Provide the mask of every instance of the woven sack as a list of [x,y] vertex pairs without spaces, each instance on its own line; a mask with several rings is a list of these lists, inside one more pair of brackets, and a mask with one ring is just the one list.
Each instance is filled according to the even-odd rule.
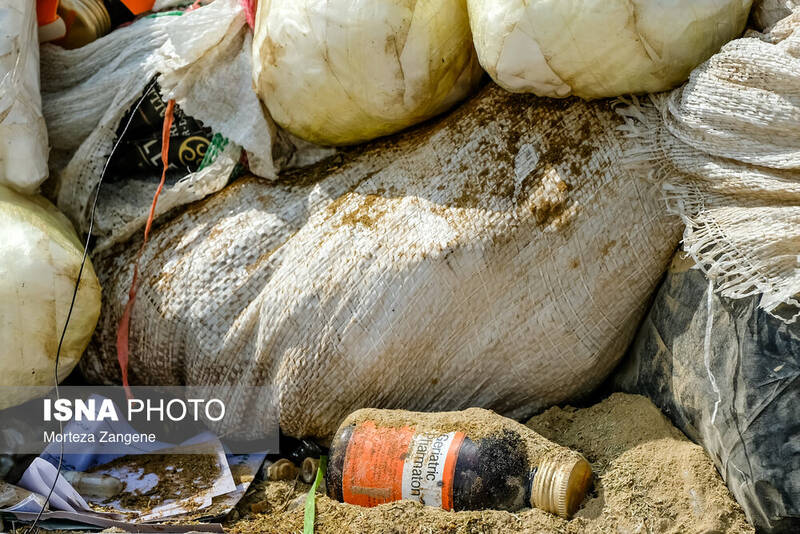
[[732,42],[693,72],[687,85],[675,91],[653,96],[646,105],[634,105],[622,111],[630,118],[630,132],[640,135],[638,146],[626,155],[632,166],[664,183],[669,208],[685,220],[684,249],[697,261],[722,297],[739,298],[760,295],[759,307],[791,324],[800,314],[800,263],[797,256],[800,249],[800,8],[764,34],[753,34]]
[[[606,102],[555,101],[507,93],[492,85],[447,117],[395,137],[352,148],[311,168],[289,172],[277,184],[246,177],[177,215],[154,232],[142,256],[140,285],[130,324],[130,375],[132,384],[235,384],[243,390],[249,385],[269,386],[280,411],[280,427],[290,435],[329,438],[347,413],[366,406],[432,411],[481,406],[519,419],[543,407],[587,393],[603,380],[623,353],[678,242],[680,220],[666,215],[657,185],[639,179],[620,165],[626,141],[621,119]],[[101,322],[80,366],[90,381],[109,383],[120,380],[115,347],[117,329],[131,283],[132,263],[141,242],[136,238],[95,258],[105,292]],[[270,426],[257,407],[237,413],[238,429],[255,433]]]

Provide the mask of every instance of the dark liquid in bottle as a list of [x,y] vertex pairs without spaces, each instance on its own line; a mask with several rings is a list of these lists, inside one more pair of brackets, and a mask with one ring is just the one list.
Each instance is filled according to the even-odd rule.
[[[415,500],[423,504],[456,511],[490,509],[514,511],[533,505],[566,517],[572,514],[583,499],[591,481],[591,470],[587,462],[578,454],[553,444],[543,446],[541,458],[531,457],[531,436],[537,437],[534,443],[547,442],[532,431],[515,423],[487,434],[472,437],[461,431],[440,431],[427,425],[420,430],[410,424],[384,426],[369,419],[359,420],[357,411],[340,428],[331,445],[327,481],[328,495],[340,501],[367,507],[402,499]],[[436,415],[424,414],[428,422]]]

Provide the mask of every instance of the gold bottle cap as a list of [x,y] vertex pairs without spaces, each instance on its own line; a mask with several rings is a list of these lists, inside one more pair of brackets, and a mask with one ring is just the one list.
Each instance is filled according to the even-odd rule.
[[578,508],[584,499],[592,480],[592,472],[591,467],[584,457],[576,453],[570,455],[558,454],[544,459],[540,464],[534,476],[531,491],[531,505],[535,507],[568,519]]
[[102,36],[110,30],[110,17],[107,24],[106,19],[107,13],[103,5],[96,0],[61,0],[58,10],[59,15],[62,19],[72,21],[66,36],[61,43],[64,48],[71,49],[82,47]]
[[308,484],[312,484],[316,478],[319,465],[319,459],[310,457],[306,457],[303,462],[301,466],[301,478],[304,482]]
[[92,11],[98,24],[96,27],[98,31],[98,38],[108,33],[111,28],[111,24],[110,17],[102,1],[103,0],[83,0],[84,5]]
[[61,43],[64,48],[69,49],[78,48],[87,44],[96,39],[95,21],[80,0],[61,0],[58,10],[59,16],[66,21],[70,21],[66,36]]
[[296,478],[297,474],[297,468],[292,462],[287,459],[279,459],[278,461],[268,466],[267,471],[267,480],[290,480]]

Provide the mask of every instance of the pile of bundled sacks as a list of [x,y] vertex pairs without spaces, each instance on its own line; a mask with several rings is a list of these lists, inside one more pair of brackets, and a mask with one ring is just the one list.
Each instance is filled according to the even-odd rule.
[[[60,354],[60,380],[80,361],[81,374],[92,383],[120,383],[119,340],[127,344],[126,378],[133,384],[229,384],[270,386],[286,434],[328,439],[346,413],[365,406],[431,411],[481,406],[519,419],[545,407],[587,395],[608,378],[640,331],[630,353],[637,369],[616,377],[624,388],[648,394],[709,450],[751,519],[767,529],[798,525],[800,481],[754,465],[751,455],[732,452],[767,405],[799,407],[800,301],[800,10],[792,0],[763,0],[751,11],[751,0],[609,1],[436,0],[432,1],[261,0],[257,8],[235,0],[215,0],[200,8],[145,17],[75,51],[43,44],[39,60],[32,3],[21,0],[4,9],[22,22],[0,57],[3,91],[0,100],[0,294],[0,332],[5,343],[0,383],[47,384],[79,271],[81,280]],[[113,158],[140,106],[154,95],[209,130],[200,165],[183,164],[181,144],[154,212],[156,226],[145,244],[141,235],[162,169],[129,172]],[[730,362],[748,361],[775,353],[775,376],[737,375]],[[671,270],[651,309],[650,302],[684,233],[683,246],[695,270]],[[255,408],[221,431],[252,437],[261,429]],[[83,246],[71,224],[92,241],[91,259],[81,271]],[[771,415],[771,428],[790,428],[786,407]],[[686,388],[664,393],[674,364]],[[777,383],[770,395],[740,381]],[[754,405],[749,421],[736,420],[743,402]],[[796,452],[783,456],[800,473]],[[42,189],[68,219],[35,191]]]

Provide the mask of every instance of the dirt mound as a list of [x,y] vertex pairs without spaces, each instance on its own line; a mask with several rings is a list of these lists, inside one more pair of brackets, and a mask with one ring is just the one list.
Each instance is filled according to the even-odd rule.
[[[617,393],[586,409],[552,408],[530,420],[527,425],[552,441],[582,452],[590,462],[597,476],[593,492],[570,522],[532,508],[515,514],[496,511],[466,512],[448,512],[408,502],[391,503],[370,509],[339,503],[322,496],[317,498],[318,512],[315,532],[335,534],[350,533],[481,533],[521,532],[645,534],[650,533],[735,533],[754,532],[702,448],[690,442],[644,397]],[[303,507],[294,507],[291,501],[309,489],[307,485],[282,482],[266,482],[239,509],[242,518],[225,525],[230,532],[244,534],[301,532],[303,527]],[[261,513],[252,513],[249,505],[258,501]]]

